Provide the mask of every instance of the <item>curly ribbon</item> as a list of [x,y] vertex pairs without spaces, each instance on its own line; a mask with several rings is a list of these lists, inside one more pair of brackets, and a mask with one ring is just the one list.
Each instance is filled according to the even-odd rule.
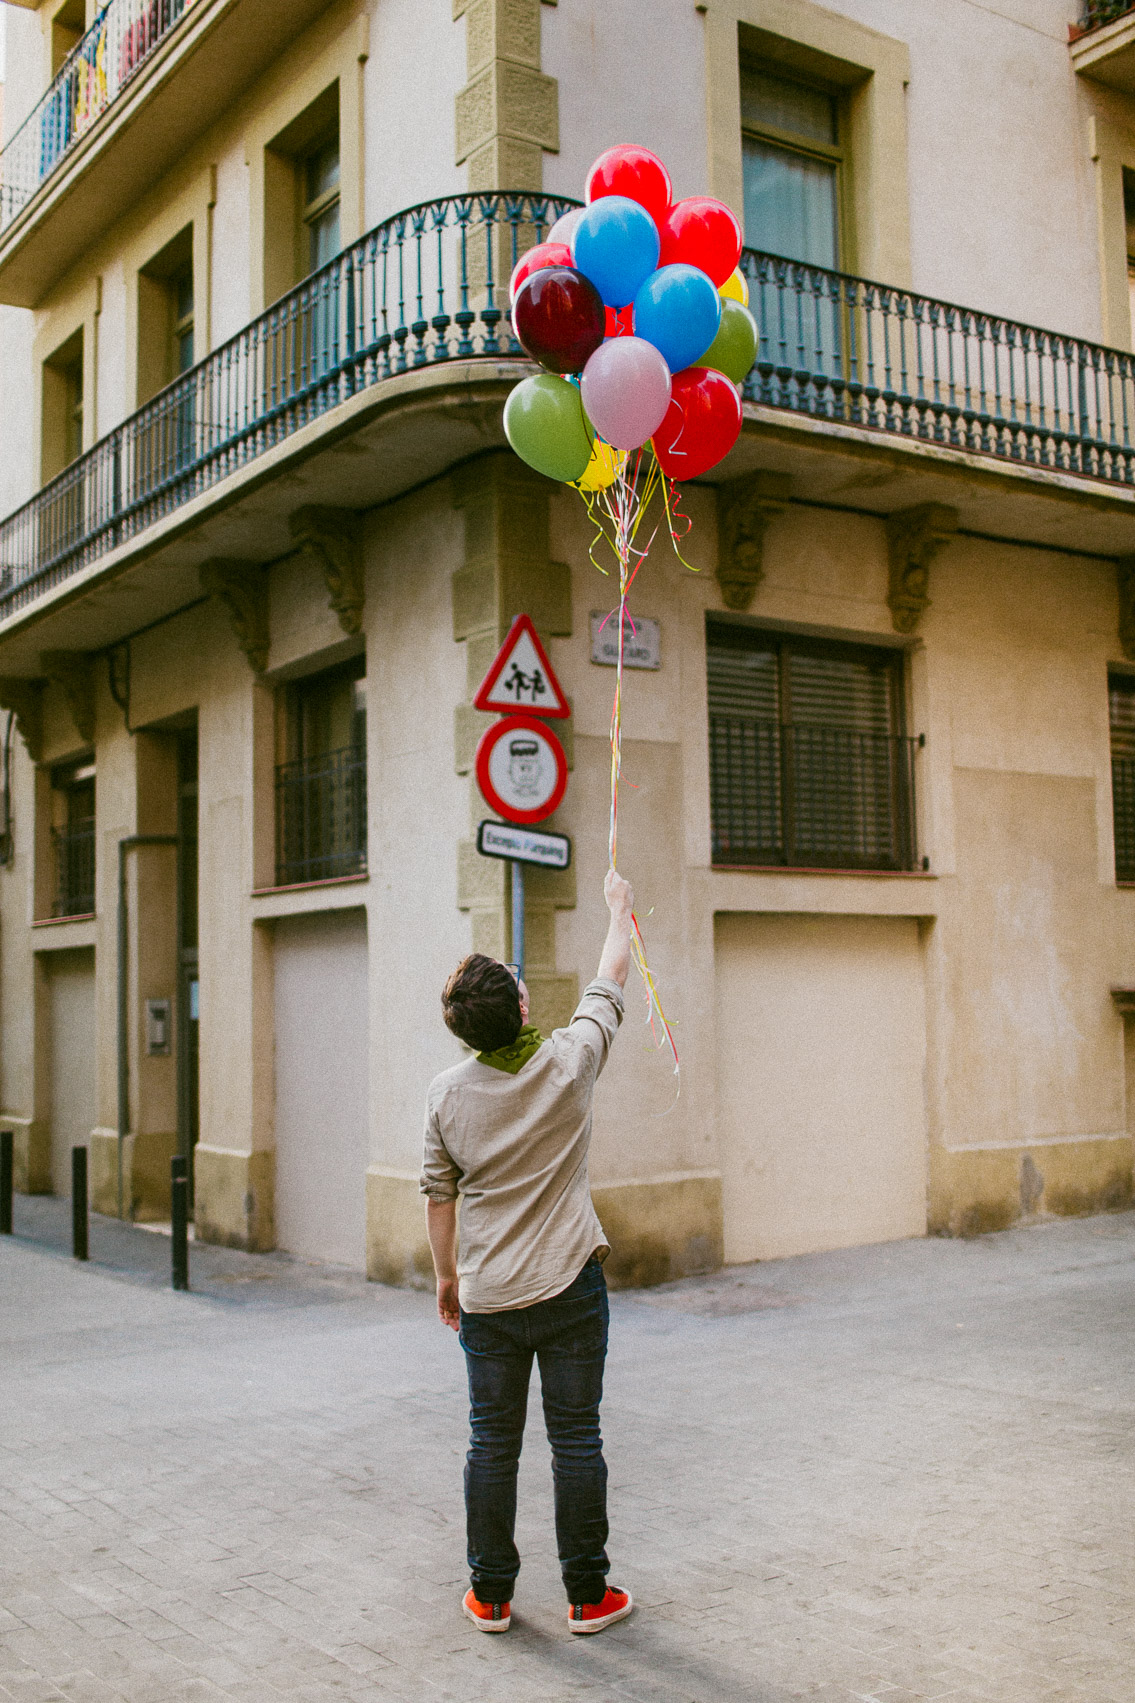
[[[600,493],[583,493],[590,519],[597,530],[588,551],[595,566],[607,574],[594,553],[601,537],[611,549],[618,565],[619,587],[616,680],[610,731],[611,761],[609,836],[609,868],[617,868],[619,787],[622,774],[622,712],[625,632],[628,624],[634,629],[628,606],[630,588],[653,543],[660,521],[656,523],[643,547],[635,543],[656,490],[661,487],[667,527],[678,558],[687,566],[678,547],[678,538],[689,532],[690,520],[680,509],[676,492],[670,490],[653,453],[647,453],[644,477],[644,450],[627,456],[611,484]],[[632,912],[631,957],[643,984],[647,1002],[647,1022],[656,1047],[669,1049],[680,1090],[680,1065],[677,1047],[649,964],[644,937],[637,916]],[[674,515],[686,523],[679,536]]]

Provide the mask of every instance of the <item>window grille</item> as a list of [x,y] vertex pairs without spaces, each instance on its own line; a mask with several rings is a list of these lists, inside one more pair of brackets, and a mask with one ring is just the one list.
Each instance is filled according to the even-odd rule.
[[55,891],[51,913],[56,917],[72,917],[92,914],[95,910],[95,785],[93,765],[87,764],[71,770],[58,772],[53,778],[53,785],[64,820],[52,828],[55,875]]
[[718,865],[910,870],[916,867],[914,751],[919,743],[902,732],[902,657],[891,652],[784,637],[712,620],[707,631],[712,859]]
[[361,660],[302,681],[288,690],[285,706],[289,755],[276,769],[277,882],[278,886],[338,878],[367,871],[366,696]]
[[1135,676],[1112,675],[1109,680],[1112,784],[1116,881],[1135,882]]

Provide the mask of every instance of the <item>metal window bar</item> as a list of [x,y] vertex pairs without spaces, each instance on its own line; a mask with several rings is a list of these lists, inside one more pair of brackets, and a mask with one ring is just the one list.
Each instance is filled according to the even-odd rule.
[[1113,751],[1111,761],[1116,881],[1135,883],[1135,755],[1125,755]]
[[57,73],[43,97],[0,152],[0,231],[13,221],[96,120],[106,111],[195,0],[109,0]]
[[277,884],[282,886],[366,872],[367,860],[366,762],[363,748],[354,746],[278,765],[276,773]]
[[1135,11],[1135,0],[1084,0],[1079,21],[1081,30],[1089,31],[1116,20]]
[[[495,191],[436,200],[398,214],[362,237],[167,387],[0,524],[0,619],[11,615],[355,394],[409,369],[483,356],[523,356],[506,315],[507,276],[518,255],[575,203],[566,198]],[[748,250],[742,259],[760,332],[758,355],[743,390],[752,403],[1122,485],[1135,487],[1135,356],[832,271]]]
[[93,819],[73,826],[53,828],[52,833],[55,864],[56,888],[52,911],[53,917],[68,917],[92,914],[95,910],[95,825]]
[[721,865],[903,870],[917,869],[915,794],[915,753],[921,741],[907,736],[858,732],[841,727],[782,722],[711,712],[709,720],[712,862]]

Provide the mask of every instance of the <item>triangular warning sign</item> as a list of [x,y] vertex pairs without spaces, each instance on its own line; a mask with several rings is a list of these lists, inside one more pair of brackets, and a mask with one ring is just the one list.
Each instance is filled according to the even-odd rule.
[[571,711],[529,615],[522,614],[515,617],[508,635],[473,700],[475,709],[490,712],[515,712],[520,709],[531,715],[553,718],[567,717]]

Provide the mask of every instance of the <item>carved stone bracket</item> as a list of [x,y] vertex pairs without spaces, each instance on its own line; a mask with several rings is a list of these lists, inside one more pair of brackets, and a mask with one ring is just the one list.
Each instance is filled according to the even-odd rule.
[[362,542],[363,519],[359,511],[308,504],[291,515],[290,524],[293,537],[324,575],[329,594],[329,606],[337,615],[344,631],[352,635],[360,633],[365,599]]
[[55,650],[41,653],[41,667],[48,680],[60,687],[65,697],[72,720],[84,744],[93,745],[95,732],[95,696],[92,658],[81,652]]
[[33,762],[39,762],[42,754],[42,703],[44,684],[41,680],[16,677],[0,677],[0,708],[13,712],[17,729]]
[[895,631],[906,634],[914,633],[930,601],[928,593],[930,564],[944,545],[955,536],[958,526],[957,510],[947,505],[928,503],[892,513],[886,523],[889,560],[889,584],[887,598]]
[[1118,633],[1124,656],[1135,661],[1135,555],[1117,559],[1118,623]]
[[266,670],[269,651],[269,577],[261,564],[241,559],[213,558],[202,564],[199,571],[202,588],[224,606],[230,618],[238,643],[256,673]]
[[783,512],[789,502],[791,483],[789,475],[763,471],[730,480],[717,487],[718,541],[718,560],[716,574],[726,608],[740,611],[748,608],[763,574],[763,549],[765,532],[770,519]]

